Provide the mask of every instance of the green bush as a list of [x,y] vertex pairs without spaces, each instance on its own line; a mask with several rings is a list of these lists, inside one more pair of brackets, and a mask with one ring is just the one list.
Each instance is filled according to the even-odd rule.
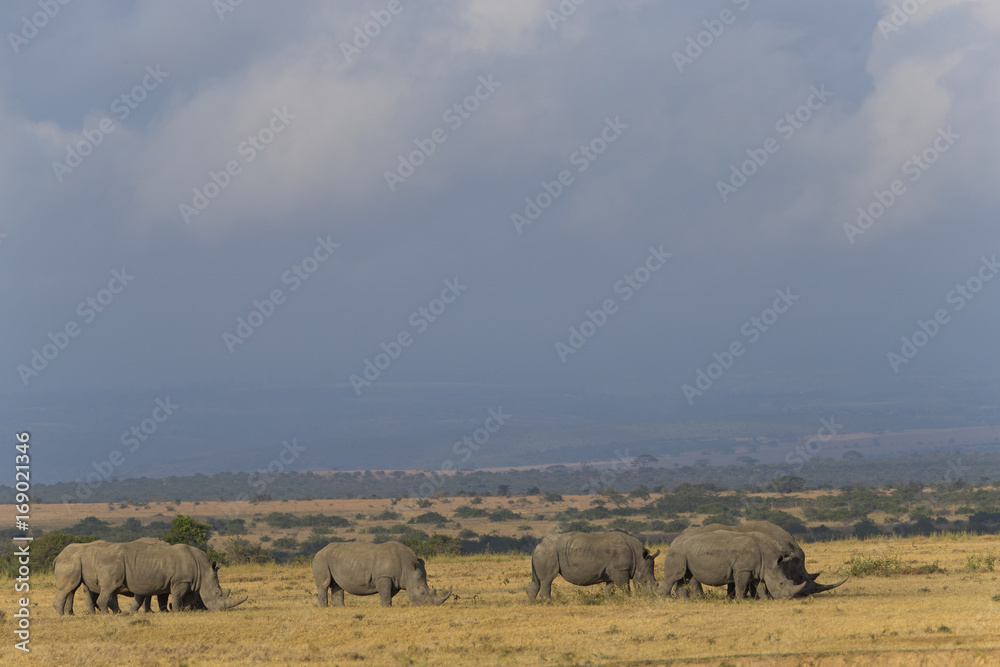
[[606,525],[609,530],[619,530],[630,533],[637,532],[641,532],[649,529],[649,522],[627,519],[622,517],[618,517]]
[[575,520],[567,523],[560,523],[560,532],[564,533],[571,532],[597,532],[601,530],[601,528],[582,520]]
[[[57,530],[50,533],[35,536],[30,543],[30,566],[33,572],[40,573],[52,571],[54,558],[68,545],[72,543],[83,543],[95,541],[94,537],[74,535]],[[16,543],[10,542],[0,556],[0,576],[12,578],[17,576],[20,563],[16,554]]]
[[864,576],[868,575],[889,576],[900,574],[902,569],[902,563],[898,555],[892,554],[853,554],[848,562],[850,576]]
[[229,563],[236,564],[257,564],[270,562],[274,561],[273,555],[259,544],[251,544],[248,540],[241,538],[235,538],[229,542],[225,549],[225,555]]
[[421,537],[415,535],[411,535],[403,538],[399,541],[411,548],[416,553],[418,557],[425,558],[440,555],[462,555],[462,548],[459,539],[441,534],[435,534],[429,537]]
[[320,526],[335,527],[346,527],[351,525],[349,520],[340,516],[332,515],[315,514],[298,516],[290,513],[272,512],[263,518],[264,522],[274,527],[289,529],[287,528]]
[[447,517],[439,513],[431,511],[433,512],[426,512],[410,519],[407,523],[414,524],[442,524],[448,521]]
[[507,508],[501,508],[489,513],[488,518],[490,522],[498,522],[523,519],[522,515]]
[[967,559],[966,565],[966,569],[972,571],[978,571],[982,570],[989,571],[994,571],[996,556],[992,554],[983,555],[977,554],[970,554]]
[[455,518],[478,518],[487,516],[489,514],[487,510],[480,508],[474,508],[468,505],[464,505],[455,509],[454,514]]
[[168,531],[162,536],[163,540],[171,544],[188,544],[204,551],[208,550],[208,538],[212,530],[212,526],[198,521],[186,515],[177,515],[172,522]]

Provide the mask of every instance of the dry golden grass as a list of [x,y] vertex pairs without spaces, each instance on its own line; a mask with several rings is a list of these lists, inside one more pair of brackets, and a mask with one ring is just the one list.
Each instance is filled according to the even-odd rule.
[[[962,536],[896,540],[848,541],[807,545],[808,567],[826,571],[821,580],[829,582],[853,555],[895,555],[908,567],[937,563],[943,574],[856,577],[836,591],[808,599],[785,601],[728,602],[717,595],[701,602],[641,596],[604,598],[599,587],[582,589],[556,579],[553,602],[529,604],[524,591],[530,576],[530,558],[523,556],[493,555],[431,559],[427,564],[431,587],[452,588],[456,598],[434,608],[413,607],[402,592],[391,609],[380,608],[377,597],[347,597],[347,608],[318,608],[310,568],[302,565],[232,566],[219,571],[222,584],[251,599],[239,608],[225,612],[57,617],[51,605],[54,589],[51,575],[37,575],[32,581],[32,655],[38,665],[232,665],[255,664],[384,665],[699,664],[726,665],[945,665],[1000,664],[1000,593],[999,572],[965,570],[969,554],[1000,554],[998,538]],[[8,584],[0,597],[9,638],[15,594]],[[13,664],[10,638],[0,661]]]

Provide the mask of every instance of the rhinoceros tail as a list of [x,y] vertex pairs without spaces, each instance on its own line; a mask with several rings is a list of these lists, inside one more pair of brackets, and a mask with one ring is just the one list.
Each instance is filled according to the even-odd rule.
[[532,559],[531,574],[531,580],[529,585],[526,590],[529,600],[535,600],[541,587],[541,582],[536,569],[534,556]]

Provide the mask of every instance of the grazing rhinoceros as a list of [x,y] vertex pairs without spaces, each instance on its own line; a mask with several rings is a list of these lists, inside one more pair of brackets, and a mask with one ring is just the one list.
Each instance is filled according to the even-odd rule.
[[605,593],[609,592],[615,584],[630,592],[630,580],[635,580],[638,585],[655,588],[654,559],[660,552],[651,553],[638,540],[622,532],[594,533],[569,532],[564,534],[548,536],[537,545],[532,555],[532,571],[531,582],[526,591],[530,600],[534,600],[540,591],[543,598],[551,598],[551,585],[556,576],[560,574],[570,583],[581,586],[605,583]]
[[103,614],[107,612],[109,599],[113,593],[127,591],[138,597],[159,596],[169,594],[172,598],[170,605],[171,610],[180,610],[192,600],[191,593],[197,593],[205,607],[210,610],[221,610],[234,607],[246,601],[246,596],[237,601],[229,598],[219,584],[217,573],[218,565],[199,549],[185,544],[177,544],[167,547],[159,547],[146,544],[125,543],[110,545],[99,552],[98,565],[98,579],[102,588],[97,604]]
[[[87,543],[73,543],[68,545],[58,554],[53,562],[56,587],[56,593],[53,604],[58,615],[68,614],[73,615],[73,603],[76,590],[82,585],[84,589],[84,597],[88,613],[93,613],[97,596],[101,590],[97,580],[97,564],[100,552],[112,543],[99,540]],[[118,611],[117,594],[110,599],[111,609]]]
[[782,568],[795,585],[805,582],[809,583],[799,595],[804,596],[824,592],[837,587],[844,583],[846,579],[836,584],[828,585],[819,584],[815,581],[820,573],[808,573],[805,567],[805,554],[792,535],[787,531],[769,521],[748,521],[736,526],[729,526],[722,524],[711,524],[700,527],[691,527],[683,531],[675,540],[691,535],[717,531],[729,531],[743,533],[758,532],[774,539],[781,547],[784,558],[782,562]]
[[[119,544],[100,540],[88,543],[74,543],[66,546],[54,560],[54,566],[57,592],[53,604],[59,615],[66,614],[73,615],[73,602],[75,591],[82,586],[84,590],[87,613],[94,613],[101,590],[98,574],[99,553],[107,547]],[[141,538],[128,544],[141,545],[137,548],[170,548],[170,544],[156,538]],[[130,612],[134,612],[141,608],[147,612],[151,611],[151,596],[136,596]],[[120,611],[118,600],[118,595],[134,596],[127,588],[112,593],[109,599],[108,608],[116,613]],[[188,595],[184,603],[197,608],[205,608],[196,592]],[[157,595],[159,611],[167,611],[168,594]]]
[[690,583],[691,591],[697,596],[702,595],[700,583],[714,586],[733,585],[736,598],[742,599],[751,587],[763,582],[771,596],[777,598],[789,598],[799,594],[810,582],[794,584],[781,567],[788,555],[777,541],[761,533],[739,533],[732,531],[709,531],[675,539],[666,553],[664,579],[661,592],[668,596],[675,588],[678,597],[688,597],[688,592],[682,585]]
[[312,565],[319,606],[325,608],[328,604],[328,595],[332,592],[334,606],[344,606],[344,591],[359,596],[379,594],[382,606],[391,606],[393,597],[401,590],[405,590],[413,605],[440,605],[450,597],[451,590],[440,596],[427,585],[425,563],[407,546],[398,542],[391,541],[379,544],[356,542],[330,543],[314,556]]

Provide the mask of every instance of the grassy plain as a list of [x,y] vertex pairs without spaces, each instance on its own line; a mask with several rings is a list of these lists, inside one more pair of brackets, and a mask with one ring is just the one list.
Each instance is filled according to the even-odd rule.
[[[519,554],[431,558],[427,564],[431,586],[452,589],[455,597],[438,608],[413,607],[402,592],[390,608],[381,608],[376,597],[347,597],[347,608],[318,609],[309,565],[241,565],[222,568],[219,579],[237,595],[249,595],[249,601],[234,611],[57,617],[51,605],[55,587],[51,575],[36,574],[31,581],[32,663],[43,665],[243,665],[250,664],[387,665],[584,665],[588,664],[835,665],[1000,665],[1000,562],[994,572],[987,556],[1000,556],[1000,540],[995,535],[837,541],[806,545],[808,568],[825,572],[820,581],[830,581],[855,563],[893,562],[895,574],[856,576],[838,590],[807,599],[729,602],[715,592],[701,602],[639,595],[603,597],[601,587],[577,588],[557,578],[552,603],[529,603],[523,591],[530,577],[530,558]],[[11,615],[16,599],[12,583],[0,592],[7,640],[0,654],[2,664],[14,664]]]

